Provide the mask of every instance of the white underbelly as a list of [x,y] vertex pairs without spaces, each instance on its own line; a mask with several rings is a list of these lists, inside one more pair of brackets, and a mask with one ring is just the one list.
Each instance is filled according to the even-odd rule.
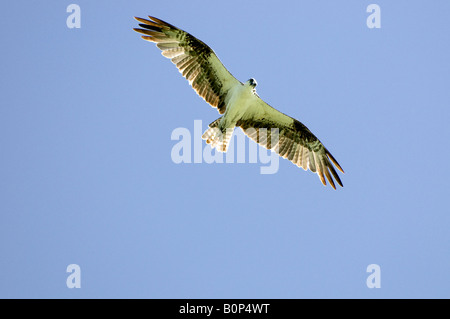
[[225,113],[220,123],[221,127],[234,127],[237,121],[243,117],[243,116],[254,101],[255,97],[251,90],[246,86],[240,86],[242,87],[237,87],[234,91],[230,92],[231,94],[230,100],[227,104]]

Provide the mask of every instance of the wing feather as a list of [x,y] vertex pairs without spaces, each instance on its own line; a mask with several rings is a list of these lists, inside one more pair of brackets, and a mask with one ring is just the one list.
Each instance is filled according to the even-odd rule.
[[298,166],[298,162],[299,154],[302,148],[299,144],[295,144],[294,147],[295,145],[295,152],[293,157],[291,161]]
[[135,17],[141,28],[134,28],[135,31],[143,34],[142,38],[148,41],[155,42],[158,48],[162,50],[162,55],[172,60],[182,74],[197,93],[200,96],[213,107],[217,108],[220,114],[224,113],[226,109],[227,97],[228,92],[233,86],[241,83],[227,70],[212,49],[204,43],[190,34],[162,20],[149,16],[149,19]]
[[[247,114],[237,122],[236,126],[241,127],[244,132],[251,139],[265,147],[273,150],[283,157],[306,170],[308,169],[317,174],[323,185],[326,185],[327,179],[334,189],[336,189],[334,181],[343,186],[342,182],[333,165],[333,164],[344,174],[343,170],[336,160],[315,135],[304,125],[300,122],[278,111],[257,97],[256,105],[252,109],[254,110]],[[260,143],[263,139],[262,128],[269,130],[277,128],[279,133],[277,145],[271,145],[270,140],[265,143]],[[267,136],[270,139],[269,133]]]

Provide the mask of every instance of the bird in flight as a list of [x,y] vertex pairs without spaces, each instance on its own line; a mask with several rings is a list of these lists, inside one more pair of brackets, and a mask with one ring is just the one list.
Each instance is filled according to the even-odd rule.
[[256,92],[257,81],[252,78],[243,83],[238,80],[226,69],[212,49],[203,42],[192,35],[162,20],[148,15],[149,20],[135,17],[141,28],[134,28],[135,31],[141,33],[144,40],[155,42],[157,47],[162,50],[162,55],[171,60],[197,93],[202,98],[219,112],[222,116],[210,124],[202,137],[206,142],[219,151],[226,152],[235,127],[240,127],[248,137],[266,148],[274,151],[282,157],[288,159],[299,167],[317,173],[324,186],[327,179],[333,188],[336,189],[333,177],[339,185],[343,185],[333,165],[343,173],[343,169],[327,149],[320,141],[307,127],[297,120],[276,110],[261,99]]

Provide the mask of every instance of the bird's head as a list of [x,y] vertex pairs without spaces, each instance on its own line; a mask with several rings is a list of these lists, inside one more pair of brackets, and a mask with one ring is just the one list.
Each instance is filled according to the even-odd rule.
[[257,83],[255,79],[253,78],[249,79],[246,83],[247,84],[253,88],[255,88],[257,85]]

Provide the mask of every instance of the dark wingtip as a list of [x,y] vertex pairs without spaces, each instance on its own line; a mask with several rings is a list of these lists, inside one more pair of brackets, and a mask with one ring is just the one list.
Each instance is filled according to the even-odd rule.
[[140,23],[139,26],[145,29],[147,29],[153,31],[161,32],[162,30],[162,28],[158,26],[154,26],[152,25]]
[[337,161],[327,149],[326,148],[326,153],[327,155],[339,170],[343,173],[345,173],[341,166],[340,165]]
[[160,25],[162,25],[170,28],[177,29],[177,27],[173,26],[174,25],[168,23],[165,21],[149,15],[148,18],[149,18],[153,21]]
[[335,178],[338,183],[341,187],[344,187],[343,184],[338,175],[336,175]]

